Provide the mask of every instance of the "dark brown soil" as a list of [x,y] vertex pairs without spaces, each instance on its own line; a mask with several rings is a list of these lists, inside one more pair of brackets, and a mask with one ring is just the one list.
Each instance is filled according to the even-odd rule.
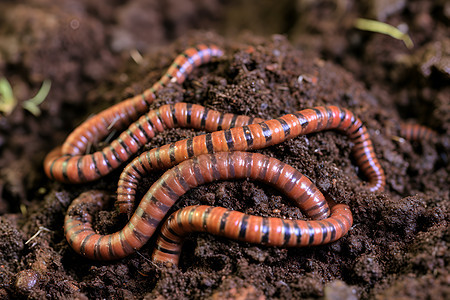
[[[388,1],[370,1],[361,6],[349,0],[347,8],[338,1],[320,1],[315,4],[296,5],[283,0],[273,9],[273,1],[165,1],[72,1],[29,0],[25,1],[3,1],[0,5],[0,75],[8,79],[19,102],[13,112],[0,118],[0,298],[67,299],[181,299],[185,298],[240,299],[289,298],[362,299],[446,299],[450,298],[449,249],[450,168],[448,163],[450,150],[450,5],[444,1],[394,1],[397,5],[387,5]],[[96,182],[82,185],[59,184],[46,178],[42,169],[43,158],[53,147],[60,145],[73,128],[91,114],[148,88],[162,75],[176,55],[187,47],[200,43],[216,43],[225,50],[226,56],[195,70],[182,86],[174,84],[162,89],[152,107],[183,101],[200,104],[218,110],[268,119],[308,107],[326,104],[349,108],[364,121],[372,137],[376,153],[388,177],[385,192],[370,193],[351,156],[351,143],[347,137],[332,131],[302,136],[259,152],[275,157],[297,168],[337,201],[351,206],[355,224],[345,237],[332,244],[318,247],[291,249],[258,246],[203,234],[193,234],[186,241],[178,268],[155,266],[150,261],[154,239],[134,255],[118,261],[103,263],[87,260],[75,254],[65,240],[62,227],[66,208],[80,193],[95,188],[115,192],[119,171]],[[184,195],[174,209],[195,204],[221,206],[256,215],[303,219],[302,213],[271,187],[249,181],[227,181],[202,186]],[[399,41],[384,35],[357,31],[351,25],[354,18],[375,17],[394,25],[407,23],[416,48],[409,50]],[[409,142],[399,138],[399,124],[408,119],[429,126],[440,134],[432,141]],[[21,102],[34,96],[44,79],[51,79],[52,88],[37,117],[22,108]],[[111,208],[96,216],[96,230],[105,233],[120,229],[127,222]],[[173,129],[151,140],[148,149],[201,133],[186,129]],[[158,172],[145,179],[140,189],[142,193],[162,174]],[[211,31],[191,31],[194,29],[215,29]],[[248,46],[254,47],[254,52],[248,53]]]

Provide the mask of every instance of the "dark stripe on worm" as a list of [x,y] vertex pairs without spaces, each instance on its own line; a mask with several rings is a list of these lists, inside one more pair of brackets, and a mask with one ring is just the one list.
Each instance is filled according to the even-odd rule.
[[321,109],[316,108],[312,108],[312,110],[316,113],[317,119],[317,125],[315,129],[316,130],[318,130],[323,127],[323,115],[321,111],[319,110]]
[[94,235],[95,235],[95,233],[91,233],[87,235],[83,240],[81,244],[80,251],[81,253],[85,253],[85,250],[86,244],[90,238]]
[[225,225],[226,227],[228,217],[231,212],[230,210],[226,210],[222,215],[220,219],[219,231],[220,233],[224,233],[225,231]]
[[291,235],[291,229],[288,223],[283,219],[280,220],[282,220],[284,236],[284,240],[283,244],[285,245],[289,242]]
[[205,126],[208,114],[210,110],[208,108],[204,108],[204,110],[201,120],[201,128],[205,128]]
[[230,125],[230,128],[234,128],[236,126],[236,122],[238,115],[233,115]]
[[326,106],[325,109],[327,113],[327,121],[326,128],[330,128],[333,122],[333,113],[331,109],[330,108]]
[[98,170],[97,160],[95,159],[93,154],[90,155],[90,156],[93,163],[95,172],[97,175],[97,176],[101,177],[102,176],[99,169]]
[[177,126],[179,123],[176,116],[174,105],[170,105],[172,118],[174,125],[175,126]]
[[315,236],[315,233],[313,227],[308,223],[307,222],[307,226],[309,230],[309,238],[308,243],[309,245],[313,244]]
[[64,180],[68,180],[69,179],[68,176],[67,169],[68,165],[68,161],[69,161],[71,157],[68,156],[62,163],[62,173]]
[[186,122],[187,124],[191,124],[192,107],[192,104],[191,103],[187,103],[186,106],[187,109],[186,114]]
[[334,225],[330,222],[326,220],[323,220],[323,223],[324,221],[327,225],[329,231],[330,229],[330,241],[334,241],[336,236],[336,229]]
[[122,139],[123,138],[118,137],[120,138],[117,138],[117,140],[119,143],[124,149],[127,154],[127,155],[131,156],[133,154],[130,150],[128,146]]
[[140,207],[139,206],[136,210],[135,214],[139,217],[146,223],[156,228],[158,225],[160,221],[161,220],[157,220],[151,217]]
[[247,147],[249,147],[250,148],[253,144],[253,139],[252,134],[248,126],[243,126],[242,129],[243,127],[244,136],[247,143]]
[[191,226],[193,223],[193,218],[196,208],[197,207],[192,207],[188,214],[188,222]]
[[76,164],[78,176],[81,180],[84,180],[85,179],[84,174],[82,171],[81,163],[82,159],[80,159],[82,158],[78,159]]
[[308,119],[300,112],[296,112],[292,114],[295,116],[296,116],[299,121],[300,124],[303,130],[304,129],[307,127],[308,127],[309,123]]
[[323,243],[326,239],[328,233],[328,229],[322,222],[318,222],[319,226],[321,227],[322,235],[322,239],[321,243]]
[[194,157],[193,164],[193,169],[194,175],[198,184],[202,184],[204,183],[204,179],[203,175],[202,175],[199,167],[198,158],[196,157]]
[[155,154],[158,166],[162,168],[165,165],[162,163],[161,156],[161,148],[157,148],[155,152]]
[[175,162],[176,161],[175,156],[175,143],[171,143],[169,147],[169,154],[170,160],[171,162]]
[[234,143],[232,135],[231,130],[225,130],[224,133],[225,138],[227,145],[229,151],[232,151],[234,148]]
[[178,181],[185,191],[189,190],[189,185],[186,181],[182,175],[177,165],[174,169],[176,176],[176,177]]
[[214,149],[212,139],[212,135],[209,133],[205,135],[205,141],[207,152],[207,153],[212,154],[210,153],[214,153]]
[[177,244],[177,243],[176,241],[169,238],[164,234],[162,234],[159,236],[163,239],[164,239],[165,242],[173,244]]
[[179,196],[178,195],[172,188],[170,188],[166,182],[167,181],[162,181],[161,185],[166,191],[170,199],[174,201],[178,199]]
[[248,223],[249,215],[244,215],[240,223],[239,237],[240,239],[244,239],[246,235],[247,227]]
[[220,130],[222,130],[222,126],[224,119],[224,114],[220,114],[219,119],[217,124],[217,128],[218,132]]
[[100,249],[100,245],[102,240],[104,236],[100,236],[96,243],[95,242],[94,251],[94,259],[102,260],[102,255]]
[[165,253],[173,255],[177,255],[181,253],[179,251],[169,250],[161,246],[157,245],[156,244],[155,248],[160,251],[164,253]]
[[208,207],[205,211],[202,218],[203,220],[203,227],[206,231],[207,227],[207,221],[209,216],[212,209],[212,207]]
[[293,222],[294,228],[294,233],[297,238],[296,239],[296,244],[299,245],[301,244],[302,232],[297,222]]
[[284,134],[284,137],[287,138],[290,134],[290,128],[286,121],[281,118],[277,118],[279,119],[275,119],[281,124]]
[[220,179],[220,172],[217,168],[217,160],[215,155],[212,155],[211,158],[211,169],[213,177],[216,180]]
[[264,135],[266,143],[270,143],[272,139],[272,132],[266,123],[259,123],[259,125],[262,129],[263,137]]
[[190,138],[186,140],[186,145],[188,156],[189,158],[194,157],[193,140],[193,138]]
[[[269,158],[257,153],[234,152],[230,153],[204,154],[184,162],[168,171],[156,182],[152,186],[141,201],[130,221],[121,231],[104,237],[99,241],[100,236],[85,238],[94,232],[90,223],[93,218],[86,209],[92,206],[80,205],[80,203],[87,203],[101,205],[98,192],[85,192],[73,202],[69,208],[65,223],[66,238],[72,246],[81,254],[89,258],[110,260],[126,256],[143,246],[153,234],[164,216],[178,197],[186,191],[175,188],[177,177],[182,174],[190,178],[188,189],[194,187],[205,181],[210,182],[222,179],[232,179],[229,165],[234,165],[235,175],[239,174],[238,178],[249,178],[255,180],[260,180],[267,183],[279,184],[278,181],[272,181],[274,177],[284,178],[283,183],[278,189],[284,190],[286,179],[294,176],[297,183],[287,195],[299,195],[309,190],[316,191],[303,183],[306,177],[298,175],[292,176],[292,168],[273,158]],[[220,208],[200,206],[194,206],[184,209],[183,213],[177,212],[169,218],[161,230],[171,243],[166,242],[160,247],[179,254],[179,244],[186,232],[197,231],[215,232],[225,236],[256,243],[264,243],[268,245],[289,246],[305,246],[311,244],[319,244],[330,241],[330,233],[339,238],[348,231],[352,223],[352,218],[349,210],[342,209],[343,205],[336,205],[338,210],[333,208],[330,218],[334,218],[337,222],[312,221],[272,220],[267,218],[255,217],[234,211],[231,219],[231,211]],[[308,205],[300,205],[301,210],[308,209],[313,206],[323,206],[324,199],[311,194],[311,198],[307,201]],[[255,168],[259,169],[266,165],[268,176],[262,178]],[[76,221],[81,215],[85,218],[82,228],[73,225],[82,221]],[[191,181],[191,174],[200,178],[197,182]],[[302,242],[301,235],[307,235],[307,240]],[[178,224],[174,227],[166,227],[168,223]],[[316,233],[321,235],[322,240],[316,240]],[[157,261],[162,255],[156,254]],[[96,210],[93,206],[90,210]],[[151,216],[145,212],[151,212]],[[292,222],[298,222],[297,226]]]

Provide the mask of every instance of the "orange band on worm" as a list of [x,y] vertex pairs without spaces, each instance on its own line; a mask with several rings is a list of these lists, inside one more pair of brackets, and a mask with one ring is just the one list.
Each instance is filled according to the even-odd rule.
[[[66,238],[75,251],[88,258],[99,260],[111,260],[125,257],[143,246],[154,233],[160,222],[180,196],[192,188],[208,182],[238,178],[248,178],[270,184],[276,187],[286,195],[308,215],[317,218],[323,218],[329,215],[329,207],[324,197],[311,181],[293,168],[276,159],[255,153],[241,152],[225,152],[213,154],[202,155],[183,162],[168,171],[149,189],[131,218],[122,230],[108,235],[100,235],[93,230],[91,213],[101,208],[106,196],[99,191],[91,191],[82,194],[69,206],[64,225]],[[299,221],[293,222],[276,218],[251,217],[233,212],[233,218],[225,218],[226,213],[215,213],[209,217],[201,217],[199,221],[187,217],[188,223],[198,229],[199,222],[205,222],[209,232],[221,234],[252,242],[258,242],[270,245],[301,246],[316,245],[330,242],[339,238],[348,231],[352,223],[352,218],[347,206],[337,205],[332,208],[332,215],[326,219],[314,221]],[[183,226],[183,216],[180,223],[176,216],[177,232],[191,227]],[[166,246],[160,244],[159,251],[168,254],[164,250]],[[162,260],[161,255],[157,256],[156,260]],[[233,225],[232,220],[240,221]],[[252,226],[247,226],[251,220]],[[215,231],[210,228],[220,229]]]

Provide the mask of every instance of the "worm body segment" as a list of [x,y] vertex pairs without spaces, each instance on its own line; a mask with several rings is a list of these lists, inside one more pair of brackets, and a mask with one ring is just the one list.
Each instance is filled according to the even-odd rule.
[[254,122],[259,122],[264,121],[261,119],[220,112],[208,109],[202,106],[188,103],[177,103],[173,105],[164,105],[145,114],[132,124],[104,149],[87,155],[62,155],[62,148],[57,148],[47,155],[44,165],[45,170],[49,177],[62,182],[80,183],[98,179],[108,174],[130,158],[142,147],[147,143],[158,133],[168,129],[178,127],[191,128],[200,130],[213,131],[239,126],[247,125]]
[[132,141],[120,137],[102,151],[91,154],[85,154],[88,146],[101,140],[114,130],[122,130],[149,109],[149,105],[155,100],[155,93],[170,82],[182,83],[195,66],[210,62],[213,57],[219,57],[223,55],[223,51],[216,46],[212,45],[208,46],[201,44],[194,48],[190,48],[177,57],[164,75],[153,86],[142,93],[119,103],[86,120],[71,133],[61,147],[57,148],[48,154],[44,163],[45,173],[51,178],[59,181],[77,183],[90,181],[100,178],[119,166],[124,161],[128,159],[132,149],[136,147],[135,143],[140,143],[142,139],[133,135],[131,127],[126,132],[133,137]]
[[414,141],[418,141],[423,140],[428,141],[432,139],[433,137],[437,136],[437,133],[433,130],[425,126],[420,125],[411,123],[402,123],[400,126],[400,135],[407,140]]
[[[153,234],[161,221],[178,198],[192,188],[208,182],[238,178],[248,178],[270,184],[278,188],[309,216],[320,218],[328,216],[329,206],[320,191],[304,176],[293,168],[275,159],[257,153],[237,152],[202,155],[185,161],[166,172],[158,181],[154,183],[145,195],[131,218],[122,230],[108,235],[97,234],[92,227],[92,212],[101,208],[106,197],[102,192],[92,191],[81,194],[69,207],[65,220],[65,234],[69,243],[75,251],[88,258],[99,260],[111,260],[125,257],[143,246]],[[330,242],[344,235],[351,226],[352,220],[350,212],[337,210],[337,214],[343,214],[343,219],[334,212],[331,217],[319,221],[295,222],[273,218],[250,217],[228,213],[229,218],[223,218],[223,214],[214,212],[210,218],[200,218],[201,222],[206,222],[208,228],[213,227],[214,222],[219,222],[215,226],[223,227],[223,232],[254,242],[262,242],[270,245],[301,246],[316,245]],[[287,232],[291,235],[297,237],[287,238]],[[248,227],[248,222],[257,224]],[[220,219],[214,218],[220,215]]]
[[169,168],[187,159],[203,154],[209,154],[217,152],[244,151],[262,148],[277,144],[300,135],[331,129],[336,129],[348,135],[354,144],[352,151],[358,165],[369,181],[369,190],[374,191],[383,190],[385,183],[385,174],[375,155],[373,146],[366,128],[360,119],[348,110],[333,106],[320,106],[310,109],[306,109],[274,119],[254,124],[217,131],[172,143],[143,153],[126,166],[119,179],[116,203],[123,214],[132,212],[137,186],[140,179],[146,174],[155,170]]
[[164,224],[160,232],[152,257],[153,261],[178,265],[183,239],[190,232],[206,232],[236,240],[272,246],[294,247],[326,244],[337,240],[347,233],[352,224],[352,215],[348,206],[343,204],[337,204],[331,207],[331,214],[329,218],[317,221],[292,220],[270,217],[263,217],[250,215],[220,207],[204,206],[189,206],[181,209],[172,214]]

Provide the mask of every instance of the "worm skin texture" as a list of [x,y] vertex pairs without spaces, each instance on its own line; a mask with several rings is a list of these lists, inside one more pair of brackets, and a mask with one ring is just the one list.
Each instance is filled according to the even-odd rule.
[[418,141],[423,140],[428,141],[432,139],[433,137],[437,136],[437,133],[428,127],[416,124],[408,123],[404,123],[400,125],[400,135],[407,140],[414,141]]
[[[201,155],[185,161],[169,170],[157,181],[153,184],[124,228],[116,233],[105,235],[97,234],[92,227],[92,213],[99,210],[107,197],[104,193],[97,191],[84,192],[69,206],[64,225],[66,238],[75,251],[88,258],[98,260],[111,260],[125,257],[143,246],[153,234],[161,221],[178,198],[189,190],[199,185],[219,180],[248,178],[273,185],[280,190],[310,217],[323,218],[329,216],[329,207],[324,197],[311,181],[293,168],[275,159],[257,153],[239,152],[221,152],[221,153]],[[334,206],[331,217],[318,221],[310,221],[306,223],[270,218],[249,217],[242,214],[213,212],[210,217],[200,218],[200,222],[206,221],[206,228],[218,228],[217,233],[240,237],[244,240],[264,243],[270,245],[302,246],[322,244],[335,240],[346,233],[352,224],[352,217],[347,207],[339,209],[344,206]],[[191,220],[188,213],[187,221],[197,225],[198,221]],[[176,222],[180,228],[191,228],[188,226],[180,225]],[[166,245],[158,251],[166,249]],[[171,241],[174,236],[169,236]]]
[[176,82],[181,84],[192,71],[194,67],[210,62],[213,57],[219,57],[224,54],[218,47],[213,45],[208,46],[200,44],[194,48],[190,48],[177,57],[164,75],[153,86],[142,93],[119,103],[88,119],[73,131],[62,145],[49,153],[44,162],[44,168],[48,177],[59,181],[77,183],[91,181],[99,178],[117,167],[128,158],[130,148],[134,148],[136,143],[141,143],[142,137],[133,136],[133,132],[130,128],[126,131],[131,136],[132,142],[128,137],[120,138],[102,151],[86,155],[86,151],[89,146],[96,143],[104,138],[114,130],[122,130],[140,116],[149,110],[149,106],[155,99],[155,93],[170,82]]
[[203,206],[191,206],[180,209],[171,215],[163,225],[152,256],[154,262],[177,265],[178,263],[184,237],[190,232],[206,232],[231,239],[270,246],[297,247],[326,244],[338,240],[347,233],[351,226],[353,221],[351,212],[348,206],[343,204],[335,204],[331,209],[331,217],[318,221],[291,220],[271,217],[264,217],[249,215],[221,207]]
[[177,103],[173,105],[164,105],[157,109],[150,111],[129,126],[129,128],[120,134],[118,138],[102,150],[89,155],[69,155],[61,156],[61,148],[57,148],[48,154],[44,163],[44,167],[49,177],[62,182],[80,183],[88,181],[92,181],[108,174],[130,158],[142,147],[150,141],[156,134],[165,130],[177,127],[191,128],[200,130],[213,131],[239,126],[243,126],[255,122],[262,122],[263,119],[226,113],[226,114],[211,110],[199,105],[184,103]]
[[[131,214],[139,180],[148,173],[158,169],[167,169],[189,158],[204,154],[219,152],[244,151],[262,148],[277,144],[300,135],[331,129],[336,129],[348,135],[354,144],[352,151],[358,165],[369,181],[368,187],[372,191],[378,191],[383,189],[385,184],[385,174],[375,155],[373,146],[366,128],[360,119],[348,110],[333,106],[321,106],[310,109],[306,109],[274,119],[254,124],[217,131],[172,143],[143,153],[126,166],[119,179],[116,204],[121,212]],[[178,122],[185,120],[177,117]]]

